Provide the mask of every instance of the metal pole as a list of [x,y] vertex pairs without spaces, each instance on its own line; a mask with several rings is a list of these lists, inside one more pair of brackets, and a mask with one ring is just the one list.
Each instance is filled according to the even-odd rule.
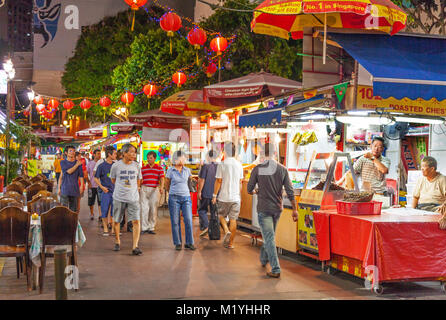
[[[31,132],[32,130],[32,102],[30,102],[29,107],[29,125]],[[28,150],[28,160],[30,157],[31,153],[31,149],[32,145],[31,140],[29,141]]]
[[9,182],[9,160],[10,138],[11,137],[10,130],[10,116],[12,104],[11,100],[13,96],[13,84],[12,80],[8,79],[7,86],[7,104],[6,121],[5,140],[6,138],[5,145],[5,154],[6,170],[5,184],[6,186]]
[[358,86],[358,82],[359,74],[358,76],[359,69],[359,65],[357,60],[355,60],[354,69],[355,78],[354,81],[354,103],[353,108],[356,109],[357,109],[357,96]]
[[55,280],[56,288],[55,286],[56,292],[55,291],[56,296],[56,300],[67,300],[67,289],[65,286],[65,275],[66,261],[67,253],[66,249],[60,249],[54,251],[55,266]]

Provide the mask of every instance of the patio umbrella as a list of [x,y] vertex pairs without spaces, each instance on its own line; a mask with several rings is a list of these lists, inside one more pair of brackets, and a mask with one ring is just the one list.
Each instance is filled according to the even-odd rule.
[[338,28],[376,30],[393,35],[405,28],[407,16],[403,10],[389,0],[334,0],[330,1],[314,0],[266,0],[259,5],[254,12],[251,27],[252,31],[256,33],[280,37],[288,40],[290,32],[293,39],[303,39],[303,27],[324,27],[324,64],[325,62],[326,40],[326,27]]
[[219,111],[223,108],[213,105],[203,99],[203,90],[187,90],[178,92],[170,96],[166,99],[162,101],[161,107],[161,111],[168,113],[179,115],[190,116],[194,116],[206,113]]
[[141,129],[142,127],[142,125],[137,123],[134,123],[126,121],[127,122],[123,122],[115,124],[111,126],[111,129],[118,132],[130,132],[134,130],[135,129]]
[[212,104],[228,108],[246,104],[253,103],[263,98],[273,96],[277,96],[285,94],[289,91],[294,91],[302,88],[302,83],[292,80],[280,77],[276,75],[262,71],[257,73],[252,73],[245,76],[211,85],[204,88],[204,93],[206,97]]

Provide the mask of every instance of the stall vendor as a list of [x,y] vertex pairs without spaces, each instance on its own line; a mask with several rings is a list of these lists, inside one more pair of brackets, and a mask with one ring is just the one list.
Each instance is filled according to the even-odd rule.
[[353,168],[356,174],[361,175],[362,185],[362,190],[367,191],[372,191],[377,194],[387,195],[386,181],[385,176],[388,173],[390,165],[390,159],[381,155],[384,150],[385,143],[382,137],[377,136],[373,138],[371,145],[371,151],[362,156],[354,163]]
[[442,204],[446,202],[446,177],[437,171],[437,162],[435,158],[427,156],[422,159],[421,165],[422,177],[418,180],[413,193],[413,198],[412,207],[415,208],[430,211],[436,211]]

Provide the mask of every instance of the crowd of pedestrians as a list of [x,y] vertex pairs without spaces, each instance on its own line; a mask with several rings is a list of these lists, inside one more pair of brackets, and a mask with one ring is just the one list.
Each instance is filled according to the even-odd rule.
[[[142,167],[136,162],[137,149],[131,144],[126,144],[118,151],[112,146],[105,147],[105,158],[101,159],[101,151],[95,149],[89,162],[71,146],[65,147],[63,159],[57,158],[54,164],[61,204],[79,213],[80,201],[87,187],[88,193],[88,204],[90,211],[90,219],[94,220],[95,203],[97,204],[103,236],[114,235],[114,251],[121,251],[120,235],[125,221],[132,233],[132,255],[141,255],[142,251],[139,247],[140,234],[155,234],[160,199],[167,191],[171,228],[172,240],[175,250],[196,250],[193,233],[191,189],[191,171],[186,165],[186,155],[181,149],[172,154],[172,164],[166,172],[156,161],[158,155],[153,151],[147,152],[147,164]],[[198,177],[197,197],[200,201],[198,211],[199,217],[200,237],[205,237],[208,233],[210,239],[215,239],[215,224],[219,235],[221,226],[223,233],[222,245],[228,249],[234,249],[237,230],[237,222],[241,206],[241,194],[244,174],[242,164],[236,159],[236,147],[231,141],[224,144],[222,154],[212,149],[206,155],[206,162],[201,166]],[[297,222],[297,206],[287,169],[276,161],[272,145],[268,144],[263,147],[260,161],[253,167],[246,191],[251,194],[258,194],[257,212],[263,240],[260,255],[260,264],[265,267],[269,263],[272,270],[266,274],[273,278],[281,277],[275,242],[275,230],[282,211],[282,195],[284,188],[293,208],[293,219]],[[218,214],[218,223],[210,224],[208,213]],[[185,236],[183,242],[181,220],[184,224]]]

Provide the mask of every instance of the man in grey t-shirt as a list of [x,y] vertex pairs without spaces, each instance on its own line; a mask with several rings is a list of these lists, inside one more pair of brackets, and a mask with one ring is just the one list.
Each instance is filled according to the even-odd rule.
[[[273,145],[265,144],[265,161],[255,167],[252,171],[247,187],[248,193],[253,194],[254,191],[258,194],[258,202],[257,207],[259,224],[260,224],[263,241],[260,253],[260,262],[264,268],[269,261],[271,268],[271,272],[267,272],[267,276],[274,278],[279,278],[281,271],[276,249],[275,238],[275,232],[283,207],[282,208],[283,189],[285,189],[287,196],[292,204],[293,212],[292,216],[295,223],[298,218],[297,206],[292,185],[286,168],[270,157],[274,155]],[[258,184],[258,192],[254,190]]]
[[141,255],[142,251],[138,247],[140,232],[140,228],[139,219],[140,215],[139,194],[142,179],[141,168],[134,160],[136,159],[136,148],[130,144],[125,144],[121,150],[123,154],[123,159],[113,164],[110,171],[110,179],[115,185],[113,195],[113,215],[116,240],[115,244],[114,251],[120,251],[120,238],[119,234],[120,230],[120,224],[123,218],[125,209],[127,208],[128,217],[128,221],[132,221],[133,227],[133,246],[132,255]]

